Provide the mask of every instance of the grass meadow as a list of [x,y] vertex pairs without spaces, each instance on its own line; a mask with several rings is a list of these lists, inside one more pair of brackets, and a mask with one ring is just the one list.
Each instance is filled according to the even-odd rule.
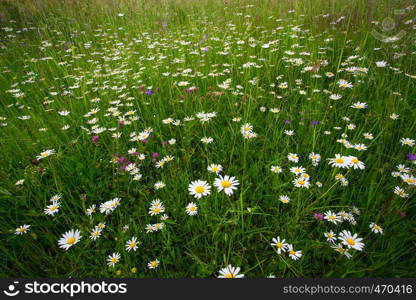
[[242,277],[416,277],[415,187],[416,183],[416,7],[414,1],[360,0],[244,0],[238,1],[194,0],[57,1],[2,0],[0,4],[0,215],[0,277],[113,277],[191,278]]

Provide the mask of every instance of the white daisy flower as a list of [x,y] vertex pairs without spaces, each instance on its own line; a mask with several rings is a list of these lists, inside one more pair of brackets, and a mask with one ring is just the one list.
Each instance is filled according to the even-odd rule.
[[279,197],[279,201],[285,204],[289,203],[290,202],[290,198],[286,195],[280,195]]
[[235,190],[238,188],[235,186],[239,185],[239,181],[234,178],[236,177],[231,177],[227,175],[224,176],[224,177],[220,175],[218,179],[217,177],[214,182],[214,186],[216,186],[218,190],[218,192],[221,192],[223,190],[229,196],[233,194],[233,190]]
[[223,170],[222,166],[218,164],[212,164],[208,166],[207,169],[209,171],[217,174]]
[[282,172],[282,168],[279,166],[271,166],[271,169],[270,170],[275,173],[280,173]]
[[331,229],[329,232],[325,232],[324,235],[327,239],[328,242],[330,242],[334,243],[336,240],[337,239],[335,234]]
[[343,222],[342,221],[342,219],[340,215],[332,212],[333,211],[327,211],[326,213],[325,211],[324,219],[325,219],[330,222],[335,224]]
[[196,215],[198,212],[198,207],[195,203],[191,202],[186,206],[186,213],[191,216]]
[[211,186],[205,181],[201,180],[197,180],[192,182],[191,183],[188,187],[188,189],[189,193],[195,197],[195,198],[200,199],[201,197],[209,195],[210,193]]
[[342,244],[346,245],[348,248],[352,248],[359,251],[362,251],[365,245],[361,242],[363,239],[358,237],[358,235],[356,234],[352,235],[350,231],[344,230],[339,234],[339,235],[338,239],[341,240]]
[[299,250],[297,251],[294,250],[292,245],[290,244],[289,243],[287,247],[287,251],[288,253],[290,258],[293,258],[291,259],[296,260],[300,259],[302,255],[302,251]]
[[62,235],[62,236],[58,241],[58,243],[59,247],[65,249],[63,250],[68,250],[69,248],[79,242],[80,239],[82,238],[81,233],[79,230],[75,230],[71,229]]
[[118,263],[120,261],[120,257],[121,257],[119,253],[114,253],[110,255],[109,255],[107,259],[107,265],[111,267],[114,267],[116,263]]
[[240,267],[233,267],[232,265],[228,265],[228,266],[220,270],[218,278],[229,278],[227,279],[236,278],[243,278],[244,276],[244,274],[240,274]]
[[40,153],[36,158],[38,160],[48,157],[56,153],[57,152],[53,149],[49,150],[46,150]]
[[373,222],[369,224],[371,225],[369,226],[372,232],[376,233],[383,234],[383,229],[378,225]]
[[156,259],[157,260],[150,261],[147,266],[148,266],[149,269],[156,269],[159,265],[160,261]]
[[280,254],[287,251],[288,245],[285,241],[285,239],[280,240],[280,236],[276,236],[278,237],[272,239],[272,241],[271,246],[275,246],[277,249],[277,253]]
[[329,164],[333,167],[348,168],[351,166],[351,163],[349,158],[345,156],[341,156],[340,154],[336,154],[334,158],[327,159],[329,160]]
[[21,235],[27,233],[29,231],[29,227],[32,225],[28,225],[24,224],[26,225],[22,225],[17,228],[16,227],[15,234],[17,235]]
[[125,246],[127,251],[132,251],[130,250],[136,251],[138,247],[137,237],[136,239],[136,237],[132,237],[129,241],[127,241]]

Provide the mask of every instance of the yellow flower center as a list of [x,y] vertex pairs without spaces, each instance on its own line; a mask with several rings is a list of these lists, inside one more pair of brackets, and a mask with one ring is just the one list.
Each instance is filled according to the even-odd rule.
[[67,243],[68,244],[72,244],[77,240],[73,237],[69,237],[71,238],[68,238]]
[[346,241],[350,246],[354,246],[355,245],[355,241],[354,240],[349,238],[350,239],[346,239]]
[[199,193],[203,193],[205,190],[206,189],[202,186],[197,186],[195,189],[196,192]]
[[301,180],[297,182],[299,183],[297,184],[304,185],[305,183],[305,181]]
[[235,278],[234,274],[230,273],[228,273],[223,277],[228,278]]
[[134,248],[136,245],[136,243],[132,241],[133,242],[129,242],[131,243],[129,244],[131,248]]
[[117,258],[116,257],[112,257],[111,260],[111,262],[116,263],[117,262]]
[[230,181],[226,180],[225,180],[221,182],[221,186],[224,188],[229,188],[231,185]]
[[57,206],[54,206],[50,207],[51,212],[52,211],[55,211],[57,208]]
[[344,162],[345,161],[341,158],[337,158],[336,157],[335,162],[339,164],[343,164]]
[[294,255],[296,254],[294,250],[291,250],[290,249],[289,254]]
[[335,218],[336,217],[332,215],[328,217],[330,218],[328,219],[334,220]]
[[283,244],[279,242],[280,243],[276,243],[276,247],[281,248],[283,247]]

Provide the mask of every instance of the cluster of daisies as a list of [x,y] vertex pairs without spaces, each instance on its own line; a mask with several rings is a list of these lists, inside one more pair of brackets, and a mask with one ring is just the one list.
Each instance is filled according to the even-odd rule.
[[352,256],[349,251],[352,249],[359,251],[362,251],[365,245],[362,241],[364,239],[359,238],[357,234],[353,234],[349,231],[345,230],[341,231],[337,236],[331,229],[329,232],[325,232],[324,234],[327,240],[330,244],[333,249],[342,255],[346,256],[347,258],[351,258]]
[[[107,265],[110,267],[115,267],[116,264],[120,262],[121,258],[121,254],[118,252],[114,252],[108,256],[107,259]],[[131,240],[127,242],[127,246],[126,247],[129,251],[133,249],[134,249],[134,252],[137,248],[137,244],[138,244],[135,238],[132,238]],[[150,261],[147,265],[148,269],[155,269],[159,266],[160,262],[158,259],[157,259]],[[137,268],[132,268],[132,273],[133,273],[137,272]]]
[[[219,177],[215,179],[213,185],[217,188],[218,192],[224,191],[225,194],[229,196],[233,194],[234,190],[236,190],[238,185],[239,185],[239,181],[233,177],[226,175],[219,175]],[[207,181],[201,180],[197,180],[191,182],[188,187],[188,192],[189,190],[190,195],[194,196],[194,198],[199,199],[210,194],[211,192],[211,187]]]
[[[360,238],[355,232],[354,234],[347,230],[343,230],[337,234],[331,229],[330,231],[324,233],[325,238],[330,244],[331,248],[350,259],[352,256],[350,252],[352,250],[362,251],[365,245],[363,242],[363,238]],[[356,225],[357,223],[354,215],[360,215],[360,210],[354,206],[350,212],[342,211],[336,213],[329,210],[325,212],[324,216],[321,218],[331,223],[337,225],[345,221],[349,222],[352,225]],[[373,222],[371,222],[369,226],[372,232],[379,234],[383,234],[383,230],[380,226]]]
[[337,154],[336,153],[335,158],[329,158],[329,164],[333,167],[344,168],[348,169],[352,167],[352,168],[357,169],[363,169],[365,168],[365,164],[356,157],[354,156],[342,156],[341,154]]
[[415,186],[416,184],[416,178],[415,176],[411,174],[412,170],[410,167],[406,167],[404,164],[400,164],[397,166],[397,170],[399,171],[392,172],[392,176],[395,177],[399,177],[402,181],[402,182],[407,184],[409,186]]
[[[295,175],[295,177],[292,181],[292,183],[295,187],[308,189],[310,186],[310,177],[305,168],[301,166],[294,166],[289,169],[291,173]],[[310,153],[309,156],[314,166],[318,164],[321,158],[319,154],[314,153]],[[299,162],[299,158],[298,154],[294,153],[289,153],[287,157],[289,161],[295,163]],[[273,173],[282,173],[282,167],[273,165],[270,169]],[[289,203],[287,196],[281,196],[280,200],[284,203]],[[320,182],[315,183],[319,186],[321,186]]]
[[[343,156],[339,154],[335,154],[335,158],[328,158],[329,163],[332,167],[345,168],[364,169],[366,165],[355,156]],[[311,185],[310,181],[310,177],[306,170],[303,166],[293,166],[288,170],[296,176],[292,181],[292,183],[295,187],[302,188],[309,188]],[[321,159],[321,155],[312,151],[308,156],[308,158],[311,162],[313,166],[317,167]],[[288,161],[294,163],[298,163],[300,159],[298,154],[294,153],[289,153],[287,156]],[[342,185],[348,185],[348,181],[343,174],[340,173],[335,176],[336,180],[340,181]],[[280,173],[283,171],[282,167],[276,165],[272,165],[269,170],[275,173]],[[322,183],[320,181],[314,182],[318,187],[322,187]],[[288,203],[286,196],[283,196],[283,203]]]
[[[148,224],[145,227],[146,233],[156,232],[161,230],[166,227],[164,222],[158,222],[160,223]],[[163,220],[167,218],[167,215],[163,215],[161,218],[161,220]]]
[[[119,171],[124,173],[122,174],[130,174],[133,181],[137,181],[141,179],[142,175],[139,168],[135,162],[130,161],[127,157],[119,155],[115,155],[110,161],[110,163],[117,165],[119,165]],[[128,150],[128,154],[135,158],[136,158],[140,161],[144,160],[146,158],[145,154],[141,153],[138,152],[136,148],[132,148]]]
[[[239,182],[235,177],[227,175],[219,175],[214,181],[213,185],[216,187],[218,192],[224,191],[225,195],[231,196],[236,189],[239,184]],[[211,192],[211,187],[207,181],[201,180],[197,180],[191,182],[188,187],[189,194],[193,196],[197,199],[201,199],[201,198],[210,194]],[[193,216],[198,214],[198,205],[193,202],[189,202],[186,207],[185,211],[188,215]],[[223,169],[222,165],[217,164],[212,164],[207,167],[208,171],[216,174],[217,176]]]
[[165,207],[163,203],[160,199],[154,199],[150,204],[149,211],[148,209],[148,214],[151,216],[159,216],[160,214],[160,219],[162,222],[151,224],[146,224],[145,229],[146,233],[156,232],[161,230],[166,227],[166,223],[162,221],[166,221],[169,217],[165,212]]
[[245,123],[247,124],[242,125],[240,131],[244,138],[247,139],[251,139],[257,137],[257,132],[256,134],[253,130],[253,126],[249,123]]
[[151,202],[148,214],[152,216],[158,215],[164,212],[165,212],[165,208],[161,200],[160,199],[156,199]]
[[355,225],[357,224],[356,220],[354,216],[354,213],[358,215],[360,213],[358,209],[355,207],[350,211],[352,212],[341,211],[337,213],[333,212],[330,210],[326,211],[324,215],[324,219],[331,223],[336,224],[342,223],[344,221],[348,221],[350,224]]
[[[62,235],[62,237],[58,240],[58,244],[61,249],[67,250],[71,247],[76,244],[81,240],[82,236],[80,231],[72,229]],[[133,237],[125,242],[125,248],[127,252],[136,251],[141,244],[137,237]],[[121,256],[120,252],[113,252],[107,259],[107,266],[113,267],[120,262]],[[93,240],[95,240],[100,236],[102,231],[105,227],[105,223],[100,223],[91,231],[90,238]],[[148,268],[153,269],[157,268],[159,264],[159,260],[158,259],[148,262]],[[23,232],[27,231],[29,226],[25,225],[20,227],[25,229],[19,229],[19,232]]]
[[396,178],[400,178],[402,182],[406,184],[405,188],[400,186],[395,186],[394,191],[393,189],[394,194],[395,194],[402,198],[408,198],[409,196],[409,191],[411,191],[411,188],[416,185],[416,178],[412,173],[412,168],[408,167],[404,164],[400,164],[396,166],[397,171],[392,171],[391,175]]
[[121,198],[120,198],[117,197],[110,200],[101,203],[99,208],[101,213],[108,215],[109,214],[113,212],[120,204]]
[[271,246],[276,247],[276,250],[277,254],[281,255],[282,253],[287,252],[290,258],[294,260],[299,260],[302,256],[302,251],[300,250],[294,250],[293,245],[288,243],[287,243],[285,239],[281,239],[280,236],[275,237],[277,238],[272,238],[272,241]]
[[46,215],[50,215],[52,216],[58,213],[59,209],[61,205],[60,201],[61,197],[60,195],[55,195],[50,198],[50,200],[51,204],[45,207],[44,212]]
[[155,163],[156,168],[162,168],[166,165],[165,164],[174,160],[174,156],[166,155],[168,156],[165,156]]
[[101,222],[97,225],[96,225],[90,233],[90,239],[92,240],[96,240],[101,236],[102,232],[105,227],[106,226],[104,222]]

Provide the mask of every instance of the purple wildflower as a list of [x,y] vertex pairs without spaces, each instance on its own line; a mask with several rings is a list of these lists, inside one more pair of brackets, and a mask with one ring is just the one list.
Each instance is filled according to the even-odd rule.
[[99,142],[100,136],[97,135],[92,137],[92,141],[95,145],[96,144]]
[[407,156],[408,160],[416,160],[416,155],[412,154],[413,153],[408,153]]
[[318,221],[322,221],[324,218],[323,214],[319,213],[314,213],[313,217],[314,215],[314,218]]
[[117,161],[119,162],[117,163],[121,163],[120,164],[126,161],[126,157],[122,156],[120,157],[119,157]]

